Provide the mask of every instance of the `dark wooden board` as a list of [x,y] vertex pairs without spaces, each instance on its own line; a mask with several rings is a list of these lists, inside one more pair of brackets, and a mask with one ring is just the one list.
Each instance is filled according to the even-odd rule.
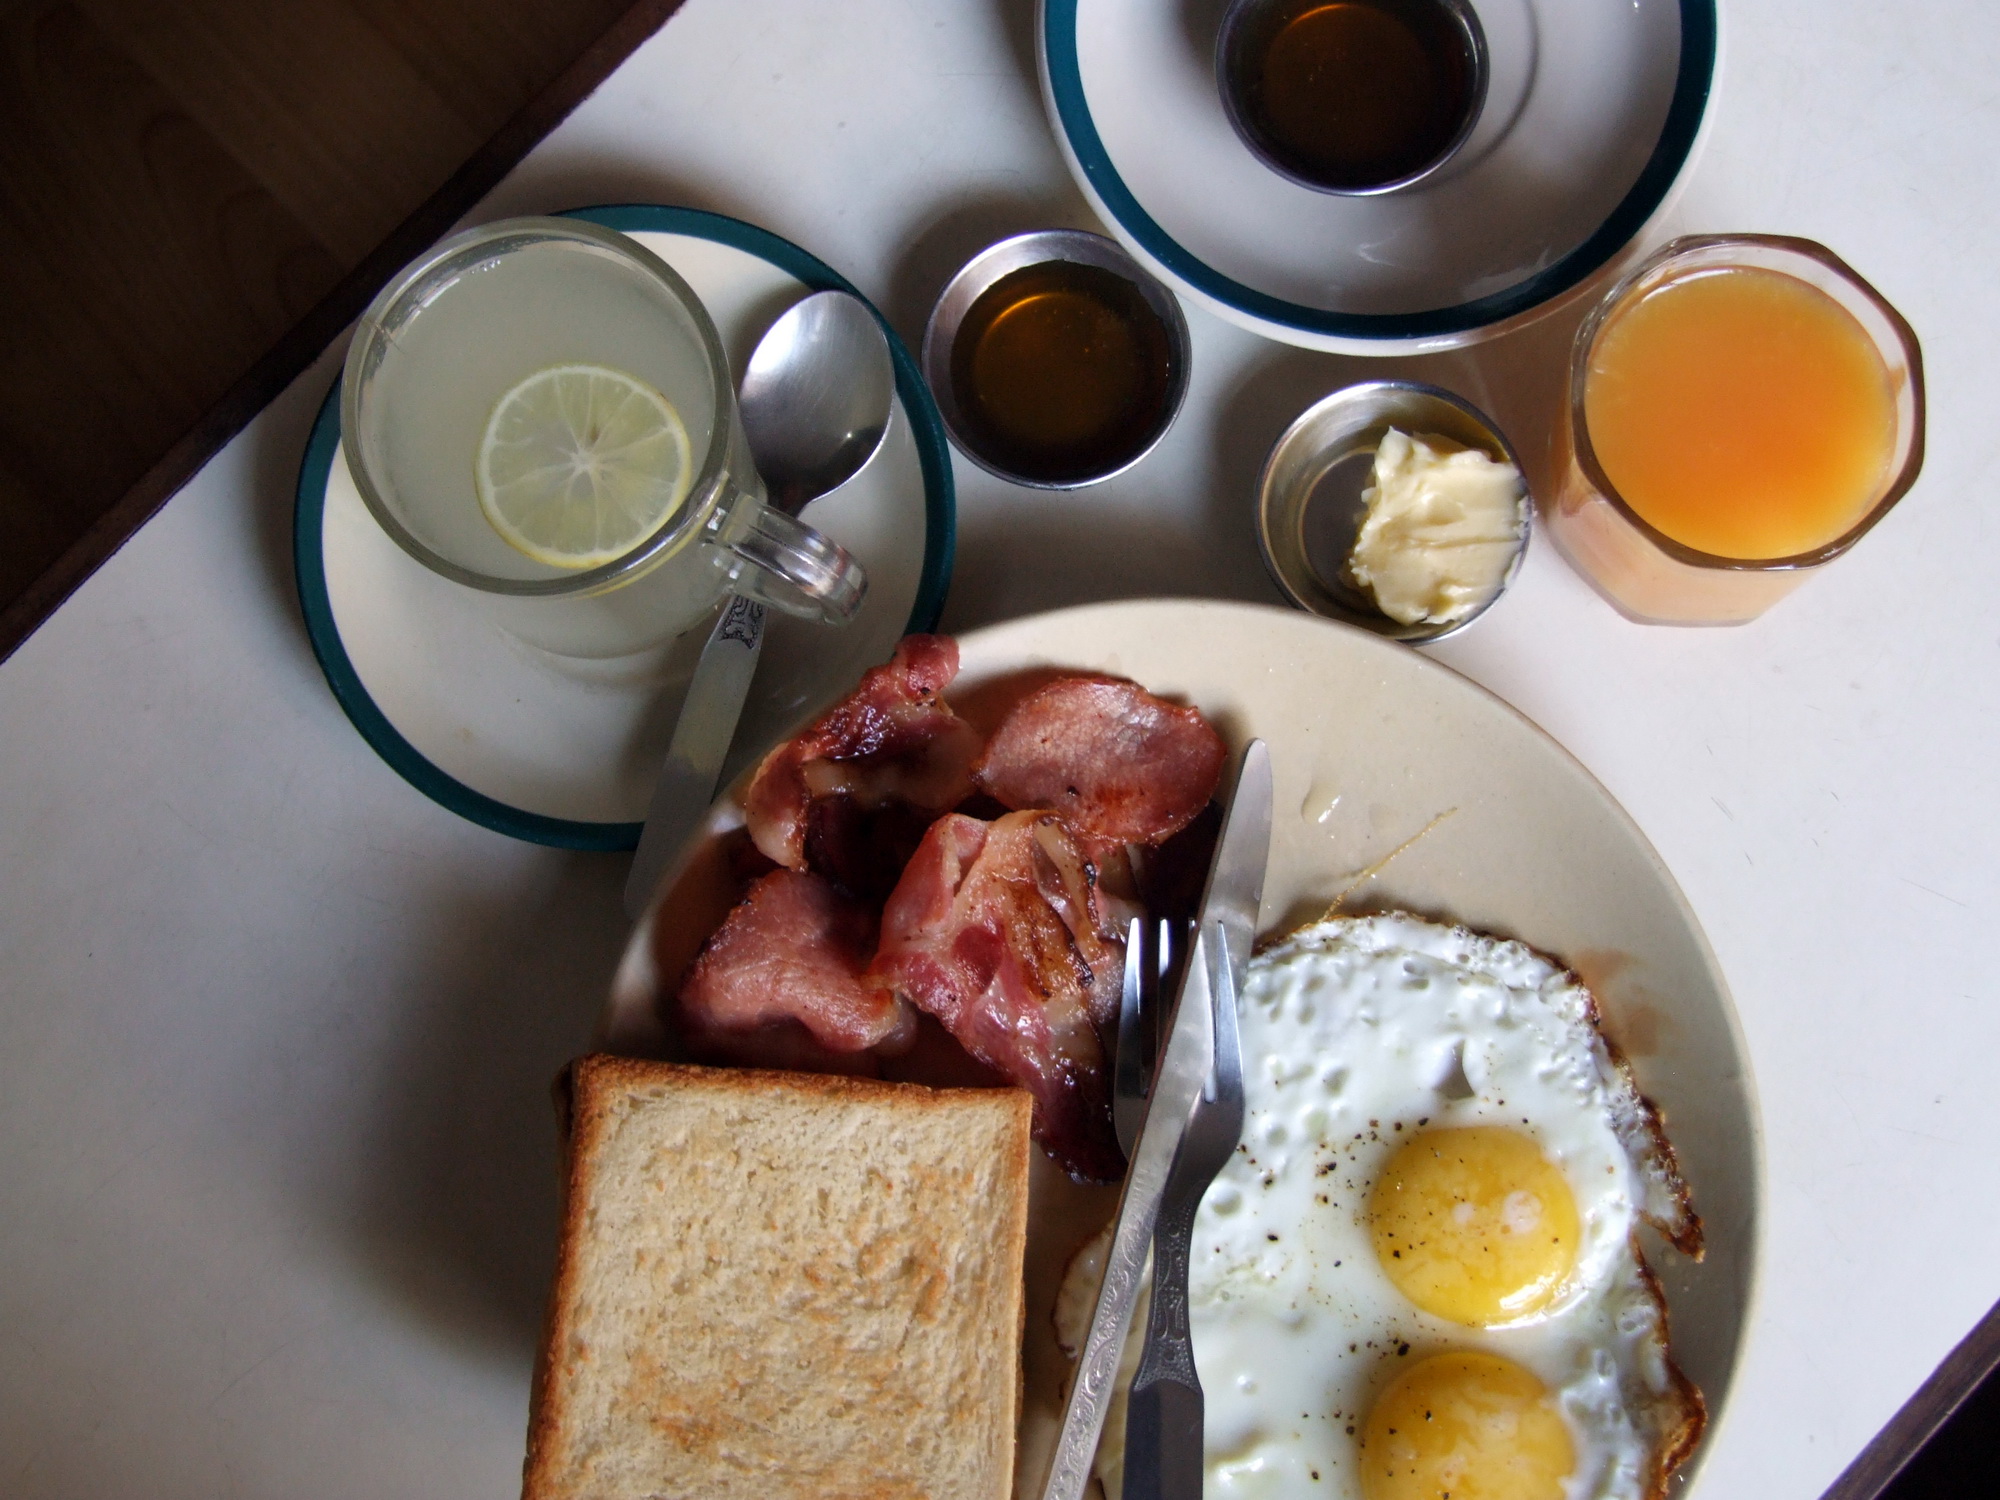
[[352,320],[394,271],[449,228],[680,5],[677,0],[0,0],[0,660]]
[[[2000,1305],[1994,1306],[1823,1495],[1822,1500],[1873,1500],[1882,1495],[1894,1500],[1953,1500],[1956,1495],[2000,1496],[2000,1445],[1987,1417],[2000,1403]],[[1956,1441],[1948,1462],[1924,1467],[1919,1459],[1924,1447],[1976,1397],[1981,1426],[1953,1435]],[[1958,1486],[1959,1469],[1966,1470],[1967,1487]]]

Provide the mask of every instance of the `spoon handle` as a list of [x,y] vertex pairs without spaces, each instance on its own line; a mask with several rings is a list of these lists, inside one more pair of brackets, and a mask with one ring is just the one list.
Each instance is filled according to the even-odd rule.
[[652,797],[623,895],[627,915],[635,921],[643,914],[671,857],[679,850],[710,805],[722,765],[738,725],[762,648],[766,606],[739,595],[732,595],[713,629],[699,658],[679,714],[670,748]]

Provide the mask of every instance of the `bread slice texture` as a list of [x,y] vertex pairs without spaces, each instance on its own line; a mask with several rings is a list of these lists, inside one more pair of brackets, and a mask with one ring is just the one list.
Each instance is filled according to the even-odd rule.
[[1019,1389],[1031,1102],[1021,1090],[944,1090],[828,1076],[727,1069],[594,1056],[573,1067],[564,1228],[530,1420],[523,1500],[790,1500],[1005,1500],[1011,1485]]

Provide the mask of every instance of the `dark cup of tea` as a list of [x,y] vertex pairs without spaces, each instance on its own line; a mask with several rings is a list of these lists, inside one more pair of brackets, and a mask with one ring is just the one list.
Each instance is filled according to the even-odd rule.
[[1216,70],[1222,100],[1231,125],[1250,150],[1280,175],[1316,191],[1352,195],[1380,194],[1409,186],[1431,175],[1455,154],[1469,137],[1485,99],[1487,72],[1484,33],[1468,0],[1232,0],[1217,37]]

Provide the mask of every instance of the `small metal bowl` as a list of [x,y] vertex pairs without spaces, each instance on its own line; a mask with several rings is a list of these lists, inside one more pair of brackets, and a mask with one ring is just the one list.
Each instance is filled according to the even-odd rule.
[[[1415,644],[1440,640],[1466,627],[1491,607],[1518,574],[1533,524],[1534,501],[1526,492],[1526,471],[1510,444],[1488,417],[1460,398],[1435,386],[1405,381],[1375,381],[1342,388],[1307,409],[1276,442],[1259,477],[1257,519],[1260,548],[1271,577],[1295,605],[1314,614],[1354,624],[1399,641]],[[1409,434],[1442,436],[1512,465],[1524,476],[1519,541],[1507,570],[1492,597],[1465,618],[1450,622],[1401,624],[1382,613],[1366,593],[1342,582],[1342,569],[1366,512],[1360,495],[1369,482],[1377,444],[1391,426]]]
[[[943,289],[927,321],[921,352],[922,368],[954,445],[975,465],[1012,483],[1045,490],[1071,490],[1102,482],[1131,468],[1152,451],[1177,418],[1188,388],[1190,339],[1182,310],[1174,295],[1145,272],[1121,247],[1105,237],[1079,230],[1046,230],[1021,234],[993,244],[969,260]],[[1077,263],[1108,271],[1131,284],[1160,323],[1169,349],[1167,392],[1156,426],[1137,448],[1099,472],[1054,480],[1017,474],[980,448],[960,405],[952,371],[954,348],[964,318],[984,293],[1011,273],[1051,262]]]
[[1277,141],[1260,130],[1247,101],[1253,50],[1275,29],[1312,6],[1299,0],[1231,0],[1219,28],[1213,62],[1225,115],[1240,141],[1264,166],[1301,187],[1337,196],[1370,196],[1399,191],[1430,178],[1459,152],[1471,135],[1484,108],[1489,78],[1488,51],[1483,28],[1469,0],[1417,0],[1418,5],[1435,5],[1437,22],[1446,27],[1468,77],[1465,101],[1455,131],[1431,157],[1399,175],[1384,180],[1336,184],[1314,176]]

